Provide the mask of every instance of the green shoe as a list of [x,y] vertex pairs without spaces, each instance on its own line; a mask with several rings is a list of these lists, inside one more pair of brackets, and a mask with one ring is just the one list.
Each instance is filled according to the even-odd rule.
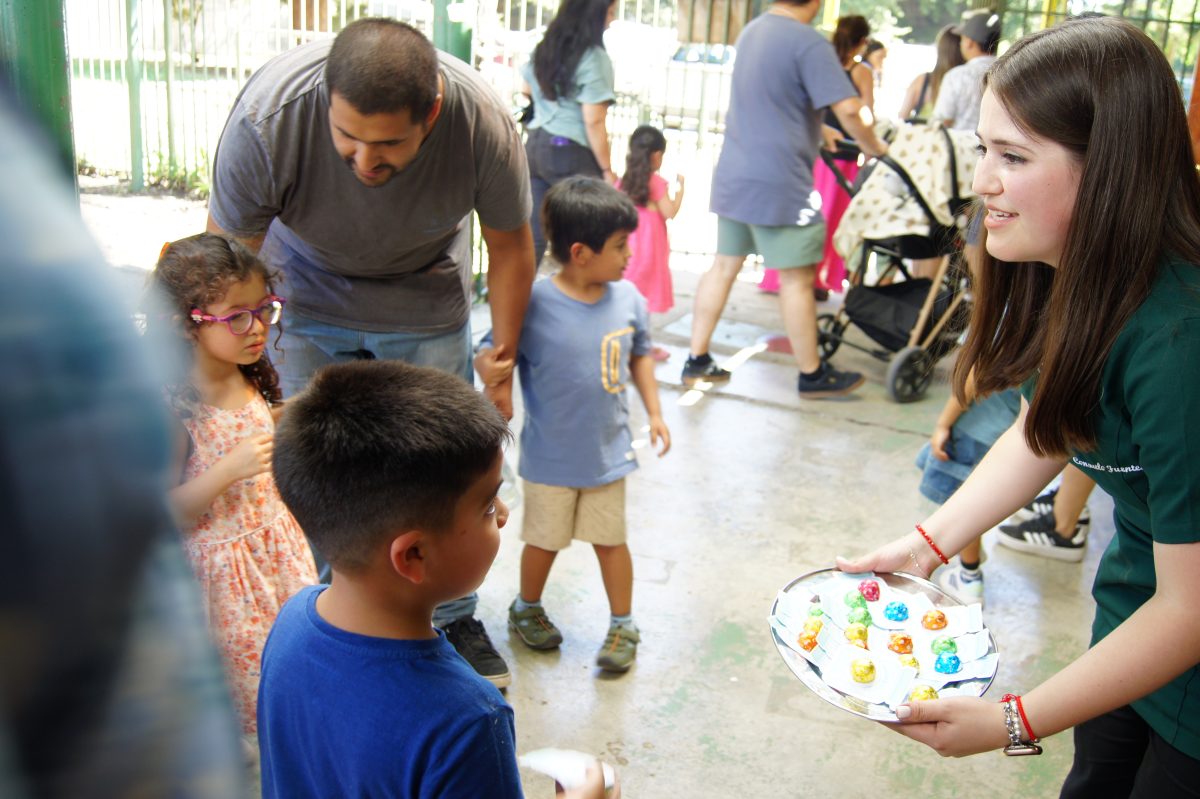
[[596,664],[605,671],[622,672],[628,671],[636,657],[637,645],[641,638],[636,628],[619,625],[611,625],[603,645],[596,658]]
[[550,620],[541,606],[531,607],[519,612],[515,608],[515,599],[509,609],[508,626],[529,647],[536,650],[548,650],[559,646],[563,642],[562,634]]

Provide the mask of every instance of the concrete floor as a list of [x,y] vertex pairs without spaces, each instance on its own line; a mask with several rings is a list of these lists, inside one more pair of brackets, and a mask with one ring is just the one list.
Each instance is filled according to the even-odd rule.
[[[774,648],[765,618],[778,589],[800,573],[831,565],[835,554],[860,552],[902,533],[932,509],[919,495],[913,458],[928,434],[948,391],[943,373],[923,401],[905,406],[891,403],[881,386],[887,365],[844,347],[834,362],[866,373],[868,384],[847,401],[801,402],[794,392],[796,371],[787,356],[760,352],[738,368],[730,384],[684,406],[678,377],[686,350],[695,273],[676,271],[677,309],[655,321],[657,342],[672,350],[672,360],[658,367],[665,418],[672,432],[673,450],[660,460],[643,451],[640,468],[629,480],[628,518],[636,575],[634,611],[643,636],[637,664],[628,674],[614,678],[596,671],[592,660],[607,628],[607,606],[593,553],[581,545],[560,554],[545,595],[545,604],[566,637],[560,651],[535,653],[507,634],[504,615],[517,586],[521,508],[515,508],[494,568],[482,588],[480,615],[514,674],[508,698],[515,709],[519,752],[553,745],[595,753],[617,767],[626,797],[882,797],[1055,796],[1070,763],[1070,735],[1050,739],[1043,757],[1010,759],[996,752],[952,762],[877,725],[826,704],[793,677]],[[985,618],[1002,655],[991,697],[1026,691],[1084,650],[1093,610],[1089,589],[1100,553],[1112,535],[1111,502],[1099,493],[1091,499],[1093,541],[1082,565],[1043,560],[996,547],[989,533]],[[115,264],[152,264],[162,241],[201,229],[204,209],[180,201],[84,196],[85,218]],[[713,347],[719,361],[781,328],[777,300],[739,282]],[[534,798],[554,795],[548,779],[523,770],[526,793]],[[640,405],[633,397],[635,431],[645,422]]]

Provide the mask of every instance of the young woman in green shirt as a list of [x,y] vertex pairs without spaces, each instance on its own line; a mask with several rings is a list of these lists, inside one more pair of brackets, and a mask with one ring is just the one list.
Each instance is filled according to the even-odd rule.
[[1114,498],[1116,535],[1102,559],[1093,590],[1097,606],[1091,649],[1027,694],[1000,702],[961,697],[911,703],[900,708],[900,731],[946,755],[961,756],[1004,747],[1009,754],[1036,753],[1036,738],[1075,728],[1075,761],[1061,794],[1068,797],[1195,796],[1200,788],[1200,636],[1196,587],[1200,566],[1200,190],[1181,96],[1171,68],[1159,48],[1136,27],[1116,18],[1071,19],[1018,41],[987,74],[978,130],[980,156],[973,185],[985,208],[986,254],[980,267],[970,337],[958,361],[954,383],[960,399],[969,373],[982,393],[1021,384],[1024,398],[1020,415],[957,493],[914,531],[856,560],[838,560],[842,570],[910,571],[925,575],[1029,500],[1069,461],[1089,475]]

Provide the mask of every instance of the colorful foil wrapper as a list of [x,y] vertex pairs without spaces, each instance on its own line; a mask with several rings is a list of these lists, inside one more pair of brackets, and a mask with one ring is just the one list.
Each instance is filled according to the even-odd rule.
[[926,629],[933,630],[937,630],[944,629],[948,623],[946,615],[943,611],[935,609],[926,612],[922,618],[922,624]]
[[868,631],[866,626],[860,623],[851,623],[846,628],[844,633],[847,640],[851,642],[859,641],[863,642],[864,648],[868,635]]
[[937,658],[935,665],[935,670],[940,673],[945,674],[953,674],[959,672],[962,668],[962,664],[960,659],[957,655],[946,653],[942,653]]
[[815,603],[810,606],[808,611],[808,615],[815,618],[824,616],[824,612],[820,605]]
[[920,664],[916,657],[910,654],[902,655],[898,658],[899,663],[903,666],[920,671]]
[[907,655],[913,653],[913,642],[911,636],[905,633],[893,633],[890,637],[888,648],[892,651],[903,655]]
[[852,608],[866,608],[866,600],[861,591],[856,589],[846,593],[844,597],[844,601],[846,605]]
[[823,622],[821,619],[814,617],[810,617],[805,622],[803,626],[804,632],[816,636],[821,630],[823,626]]
[[878,581],[871,579],[860,581],[858,588],[864,599],[870,602],[878,601],[880,597],[880,587]]
[[908,619],[909,613],[908,607],[904,602],[894,601],[888,603],[885,609],[885,617],[891,621],[902,622]]
[[870,658],[856,658],[851,663],[851,675],[855,682],[862,683],[870,683],[874,681],[876,674],[876,666]]
[[848,615],[848,622],[852,624],[861,624],[869,627],[872,623],[871,613],[865,608],[853,608]]
[[932,653],[941,655],[942,653],[955,654],[958,652],[958,647],[954,639],[948,636],[939,636],[932,641],[931,648]]
[[815,649],[818,643],[816,634],[805,632],[798,637],[797,642],[802,649],[806,652],[810,652]]
[[926,685],[917,685],[912,688],[909,695],[909,699],[913,701],[921,701],[937,699],[939,694],[933,687]]

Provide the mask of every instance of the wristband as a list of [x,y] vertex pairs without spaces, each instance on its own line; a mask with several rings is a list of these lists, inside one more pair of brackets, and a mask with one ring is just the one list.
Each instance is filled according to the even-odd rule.
[[1006,756],[1022,756],[1039,755],[1043,753],[1043,748],[1037,744],[1038,739],[1031,734],[1029,741],[1021,738],[1019,727],[1024,721],[1020,703],[1020,697],[1012,694],[1006,694],[1002,699],[1005,724],[1010,743],[1002,749]]
[[1040,737],[1035,734],[1029,722],[1023,707],[1022,698],[1020,695],[1015,695],[1015,702],[1019,717],[1029,737],[1030,741],[1035,743],[1039,741]]
[[915,527],[916,531],[921,535],[929,546],[935,553],[943,565],[950,563],[942,551],[919,523]]

